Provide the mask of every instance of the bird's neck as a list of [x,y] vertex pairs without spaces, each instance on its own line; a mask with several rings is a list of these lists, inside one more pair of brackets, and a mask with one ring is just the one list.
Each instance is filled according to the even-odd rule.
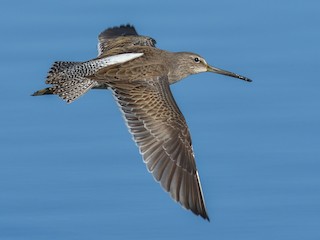
[[168,62],[169,70],[168,75],[169,83],[172,84],[177,82],[190,75],[190,74],[184,66],[183,56],[181,55],[180,57],[180,53],[174,53],[168,52],[169,58],[169,64]]

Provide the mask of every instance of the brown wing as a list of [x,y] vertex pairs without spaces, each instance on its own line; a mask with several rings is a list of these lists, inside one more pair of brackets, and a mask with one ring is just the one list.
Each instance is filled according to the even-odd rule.
[[117,48],[124,48],[135,46],[148,46],[155,47],[156,41],[153,39],[149,37],[143,36],[138,35],[138,34],[133,26],[128,24],[129,25],[122,25],[118,27],[109,28],[99,34],[98,41],[99,39],[98,46],[98,56],[102,55],[103,54],[108,54],[107,52],[112,49]]
[[163,188],[170,193],[172,198],[197,215],[201,215],[205,219],[209,219],[206,210],[202,191],[200,181],[196,167],[190,136],[186,122],[175,101],[170,90],[167,77],[158,77],[148,82],[143,81],[135,82],[129,84],[123,83],[115,83],[112,88],[114,95],[122,111],[130,131],[139,148],[148,169],[153,175],[156,180],[160,182]]

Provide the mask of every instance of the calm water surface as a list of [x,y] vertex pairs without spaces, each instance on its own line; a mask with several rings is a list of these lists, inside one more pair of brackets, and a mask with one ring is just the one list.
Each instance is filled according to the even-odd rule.
[[[1,8],[0,23],[0,67],[2,84],[0,90],[0,240],[95,239],[286,239],[320,239],[320,113],[319,76],[320,60],[319,3],[315,1],[197,1],[189,4],[184,1],[153,3],[149,1],[4,1]],[[154,181],[147,171],[109,91],[92,91],[69,106],[55,96],[30,97],[31,93],[45,86],[44,81],[48,69],[54,60],[84,61],[96,56],[97,34],[107,27],[132,22],[141,34],[153,36],[157,41],[158,47],[173,51],[194,51],[205,57],[210,64],[248,76],[255,80],[251,84],[225,77],[206,73],[191,77],[173,86],[172,91],[189,124],[211,223],[206,222],[179,207]]]

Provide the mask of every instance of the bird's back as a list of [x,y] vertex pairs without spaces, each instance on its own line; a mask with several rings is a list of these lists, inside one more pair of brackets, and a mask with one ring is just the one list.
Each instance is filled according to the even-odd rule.
[[140,81],[148,81],[158,76],[168,76],[169,71],[168,56],[169,52],[147,46],[132,46],[124,48],[118,48],[118,47],[111,49],[106,53],[100,56],[101,57],[113,56],[126,53],[142,53],[142,56],[126,62],[105,67],[96,72],[94,75],[88,77],[101,83],[105,81],[105,82],[114,81]]

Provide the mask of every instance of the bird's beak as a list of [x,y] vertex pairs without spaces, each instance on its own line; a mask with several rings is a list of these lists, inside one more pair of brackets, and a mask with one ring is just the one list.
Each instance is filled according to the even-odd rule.
[[207,65],[207,71],[228,76],[240,79],[248,82],[252,82],[252,80],[246,77],[239,75],[235,73],[231,72],[225,70],[210,66],[211,65]]

